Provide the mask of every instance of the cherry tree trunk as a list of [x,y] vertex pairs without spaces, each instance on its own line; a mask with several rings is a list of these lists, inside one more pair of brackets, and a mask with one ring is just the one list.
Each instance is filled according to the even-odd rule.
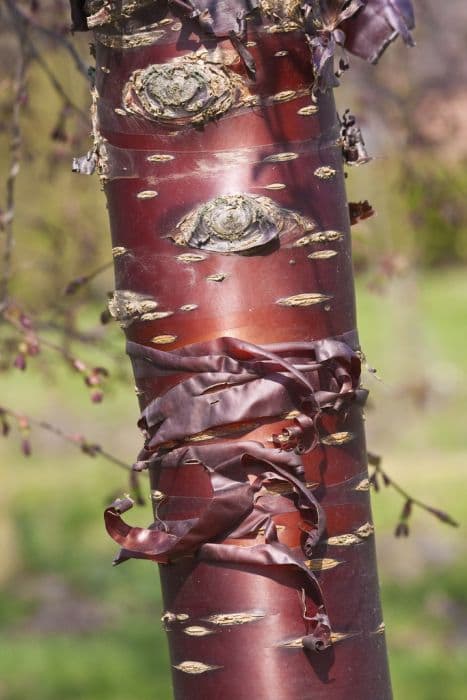
[[94,150],[74,165],[84,173],[97,165],[107,196],[115,259],[116,287],[109,309],[125,330],[142,412],[140,424],[147,441],[134,469],[149,469],[155,520],[148,529],[131,527],[130,498],[115,501],[104,513],[108,531],[121,547],[116,563],[135,557],[159,562],[175,699],[288,700],[354,698],[361,700],[389,700],[391,694],[377,576],[362,414],[365,393],[360,384],[360,355],[356,327],[348,208],[344,184],[344,155],[352,163],[366,160],[360,133],[352,122],[339,123],[331,88],[336,84],[332,54],[345,48],[372,61],[399,32],[409,39],[410,9],[407,1],[319,2],[253,0],[138,2],[72,4],[75,28],[95,30],[96,85],[93,94]]

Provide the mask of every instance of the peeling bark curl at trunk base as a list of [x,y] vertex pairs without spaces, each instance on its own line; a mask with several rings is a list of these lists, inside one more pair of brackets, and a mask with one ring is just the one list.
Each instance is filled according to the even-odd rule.
[[[362,416],[366,392],[360,387],[360,355],[356,333],[348,208],[344,190],[343,159],[356,166],[368,160],[361,133],[350,115],[338,122],[331,87],[337,83],[332,60],[340,52],[338,74],[346,67],[345,49],[373,61],[399,33],[410,43],[411,9],[408,0],[275,2],[250,0],[146,2],[90,2],[83,6],[74,0],[76,28],[95,27],[96,85],[93,95],[94,151],[85,160],[97,164],[109,203],[117,286],[108,308],[125,330],[136,379],[146,443],[134,469],[149,469],[155,521],[148,529],[131,527],[122,516],[132,505],[130,498],[118,500],[105,511],[106,528],[122,548],[116,563],[135,557],[159,561],[165,608],[163,623],[168,634],[176,700],[225,698],[267,700],[341,699],[390,700],[391,694],[376,571]],[[352,222],[373,213],[367,201],[351,208]]]

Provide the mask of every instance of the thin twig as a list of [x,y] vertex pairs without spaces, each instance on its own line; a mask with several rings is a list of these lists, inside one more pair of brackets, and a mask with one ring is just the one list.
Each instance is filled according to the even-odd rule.
[[84,61],[75,47],[67,38],[60,33],[36,23],[33,18],[28,15],[12,0],[5,0],[11,13],[15,15],[30,26],[35,31],[50,39],[54,42],[63,46],[70,55],[77,69],[89,83],[91,79],[88,66]]
[[65,105],[71,108],[87,123],[89,120],[88,114],[73,102],[64,89],[60,82],[51,70],[34,43],[31,39],[28,32],[29,24],[26,18],[20,13],[18,13],[15,0],[5,0],[5,4],[10,14],[12,22],[12,27],[17,34],[22,47],[27,46],[31,56],[40,66],[48,78],[52,86],[56,92],[62,99]]
[[[21,338],[27,343],[31,342],[35,345],[46,348],[60,354],[65,362],[78,371],[83,371],[78,369],[79,362],[77,356],[66,347],[50,340],[38,330],[64,333],[69,345],[73,340],[85,346],[96,344],[98,340],[101,348],[105,350],[106,357],[120,364],[121,355],[113,351],[113,347],[102,348],[102,338],[97,331],[87,334],[72,328],[67,328],[53,320],[45,321],[41,319],[37,319],[23,313],[11,298],[2,310],[0,308],[0,319],[7,323],[20,334]],[[23,322],[26,318],[27,325]]]
[[67,285],[64,292],[68,296],[73,294],[79,289],[100,274],[113,266],[113,259],[101,265],[86,275],[82,275],[70,281]]
[[0,416],[8,416],[12,418],[21,426],[32,426],[54,434],[70,444],[72,444],[86,454],[93,457],[99,455],[109,462],[127,471],[132,472],[132,466],[127,464],[104,449],[98,444],[89,442],[81,435],[70,434],[66,432],[59,427],[44,420],[32,418],[28,415],[24,414],[2,406],[0,409]]
[[[34,339],[41,345],[57,352],[62,355],[65,360],[70,363],[73,364],[76,359],[72,354],[68,352],[61,346],[47,339],[33,331]],[[9,309],[8,304],[3,309],[3,313],[2,315],[3,319],[24,336],[25,332],[27,332],[20,320],[15,313],[8,313]]]
[[443,522],[454,527],[458,527],[459,523],[447,513],[431,506],[410,494],[385,471],[381,465],[381,460],[380,456],[368,452],[368,459],[369,463],[374,469],[373,473],[370,477],[370,483],[377,492],[379,489],[378,476],[381,477],[384,486],[393,488],[404,500],[404,504],[396,531],[397,536],[401,535],[405,536],[409,533],[407,522],[411,514],[413,505],[427,512]]
[[99,456],[108,462],[119,467],[129,474],[129,487],[138,505],[145,505],[146,501],[141,490],[139,475],[131,466],[113,455],[96,443],[88,442],[82,435],[70,434],[45,420],[35,419],[25,414],[16,412],[3,406],[0,409],[0,431],[5,436],[9,435],[10,425],[7,418],[14,419],[22,436],[21,448],[25,456],[29,456],[31,452],[31,445],[29,439],[30,426],[52,433],[66,442],[73,445],[86,455],[93,458]]
[[26,70],[29,58],[26,53],[23,43],[19,41],[19,59],[17,67],[10,132],[10,159],[9,170],[6,182],[6,192],[5,211],[3,217],[3,226],[5,234],[0,285],[0,313],[5,309],[8,302],[9,284],[11,273],[14,239],[15,194],[17,177],[20,169],[22,138],[20,117],[25,89]]

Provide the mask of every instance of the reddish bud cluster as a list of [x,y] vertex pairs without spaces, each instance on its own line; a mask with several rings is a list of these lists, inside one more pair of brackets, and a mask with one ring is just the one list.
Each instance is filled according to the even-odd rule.
[[93,443],[89,443],[82,437],[80,446],[83,453],[91,457],[95,457],[101,453],[101,449],[100,445]]
[[99,366],[89,369],[83,361],[77,358],[73,358],[70,360],[72,368],[84,375],[84,384],[91,389],[90,396],[92,403],[101,403],[105,395],[102,389],[102,382],[110,375],[107,369]]
[[65,288],[64,293],[66,296],[70,296],[76,293],[88,280],[88,276],[79,276],[69,282]]
[[18,416],[17,419],[18,428],[21,436],[21,450],[25,456],[30,456],[32,451],[30,439],[30,425],[28,419],[24,416]]

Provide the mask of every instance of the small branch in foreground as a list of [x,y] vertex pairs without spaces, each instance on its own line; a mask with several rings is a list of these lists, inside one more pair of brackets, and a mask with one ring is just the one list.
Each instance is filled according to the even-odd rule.
[[65,288],[64,293],[67,297],[75,294],[81,287],[88,283],[93,279],[100,274],[113,266],[113,260],[103,264],[91,272],[85,275],[81,275],[73,279],[69,282]]
[[368,453],[368,464],[374,468],[369,480],[375,491],[379,491],[380,487],[380,479],[384,486],[393,488],[404,500],[404,504],[397,524],[394,533],[396,537],[404,537],[408,536],[410,531],[408,522],[415,506],[427,512],[442,522],[457,528],[460,524],[447,513],[431,506],[412,496],[391,477],[387,473],[381,466],[381,456],[372,453]]
[[0,285],[0,311],[4,309],[8,302],[9,283],[11,276],[11,271],[14,242],[14,232],[13,228],[15,209],[15,198],[16,182],[20,167],[22,139],[20,117],[22,108],[25,100],[26,74],[28,59],[23,45],[20,42],[19,56],[16,75],[10,133],[10,162],[6,185],[5,210],[1,216],[0,229],[4,230],[5,237],[3,245],[2,266]]
[[84,62],[74,45],[61,33],[38,23],[28,14],[12,0],[6,0],[11,14],[15,16],[25,24],[29,25],[31,29],[52,41],[64,47],[71,57],[75,66],[81,75],[89,82],[90,80],[88,65]]
[[5,4],[10,15],[13,30],[15,31],[21,44],[22,51],[26,45],[31,59],[35,60],[42,69],[56,93],[62,98],[63,102],[82,118],[84,123],[88,123],[88,117],[87,113],[71,100],[61,83],[57,78],[44,59],[41,53],[29,35],[29,29],[31,29],[31,24],[29,20],[26,16],[19,12],[14,0],[5,0]]
[[36,332],[32,319],[22,311],[21,307],[13,300],[8,300],[0,314],[0,318],[7,322],[21,334],[22,338],[18,345],[18,353],[13,363],[16,368],[25,371],[28,357],[33,357],[41,353],[41,348],[45,347],[59,353],[67,364],[75,371],[82,375],[85,384],[90,390],[91,401],[98,404],[104,399],[103,385],[110,372],[104,367],[98,366],[90,367],[84,362],[72,354],[65,348],[41,336]]
[[143,496],[137,476],[131,466],[109,452],[97,443],[88,441],[83,435],[67,433],[59,427],[45,420],[31,418],[30,416],[17,412],[3,406],[0,410],[0,433],[6,438],[11,432],[11,419],[15,422],[21,437],[21,449],[24,455],[29,457],[32,452],[30,437],[31,428],[38,428],[53,434],[75,447],[88,456],[93,458],[99,456],[108,462],[117,466],[128,473],[130,489],[136,502],[140,505],[145,505],[146,501]]

